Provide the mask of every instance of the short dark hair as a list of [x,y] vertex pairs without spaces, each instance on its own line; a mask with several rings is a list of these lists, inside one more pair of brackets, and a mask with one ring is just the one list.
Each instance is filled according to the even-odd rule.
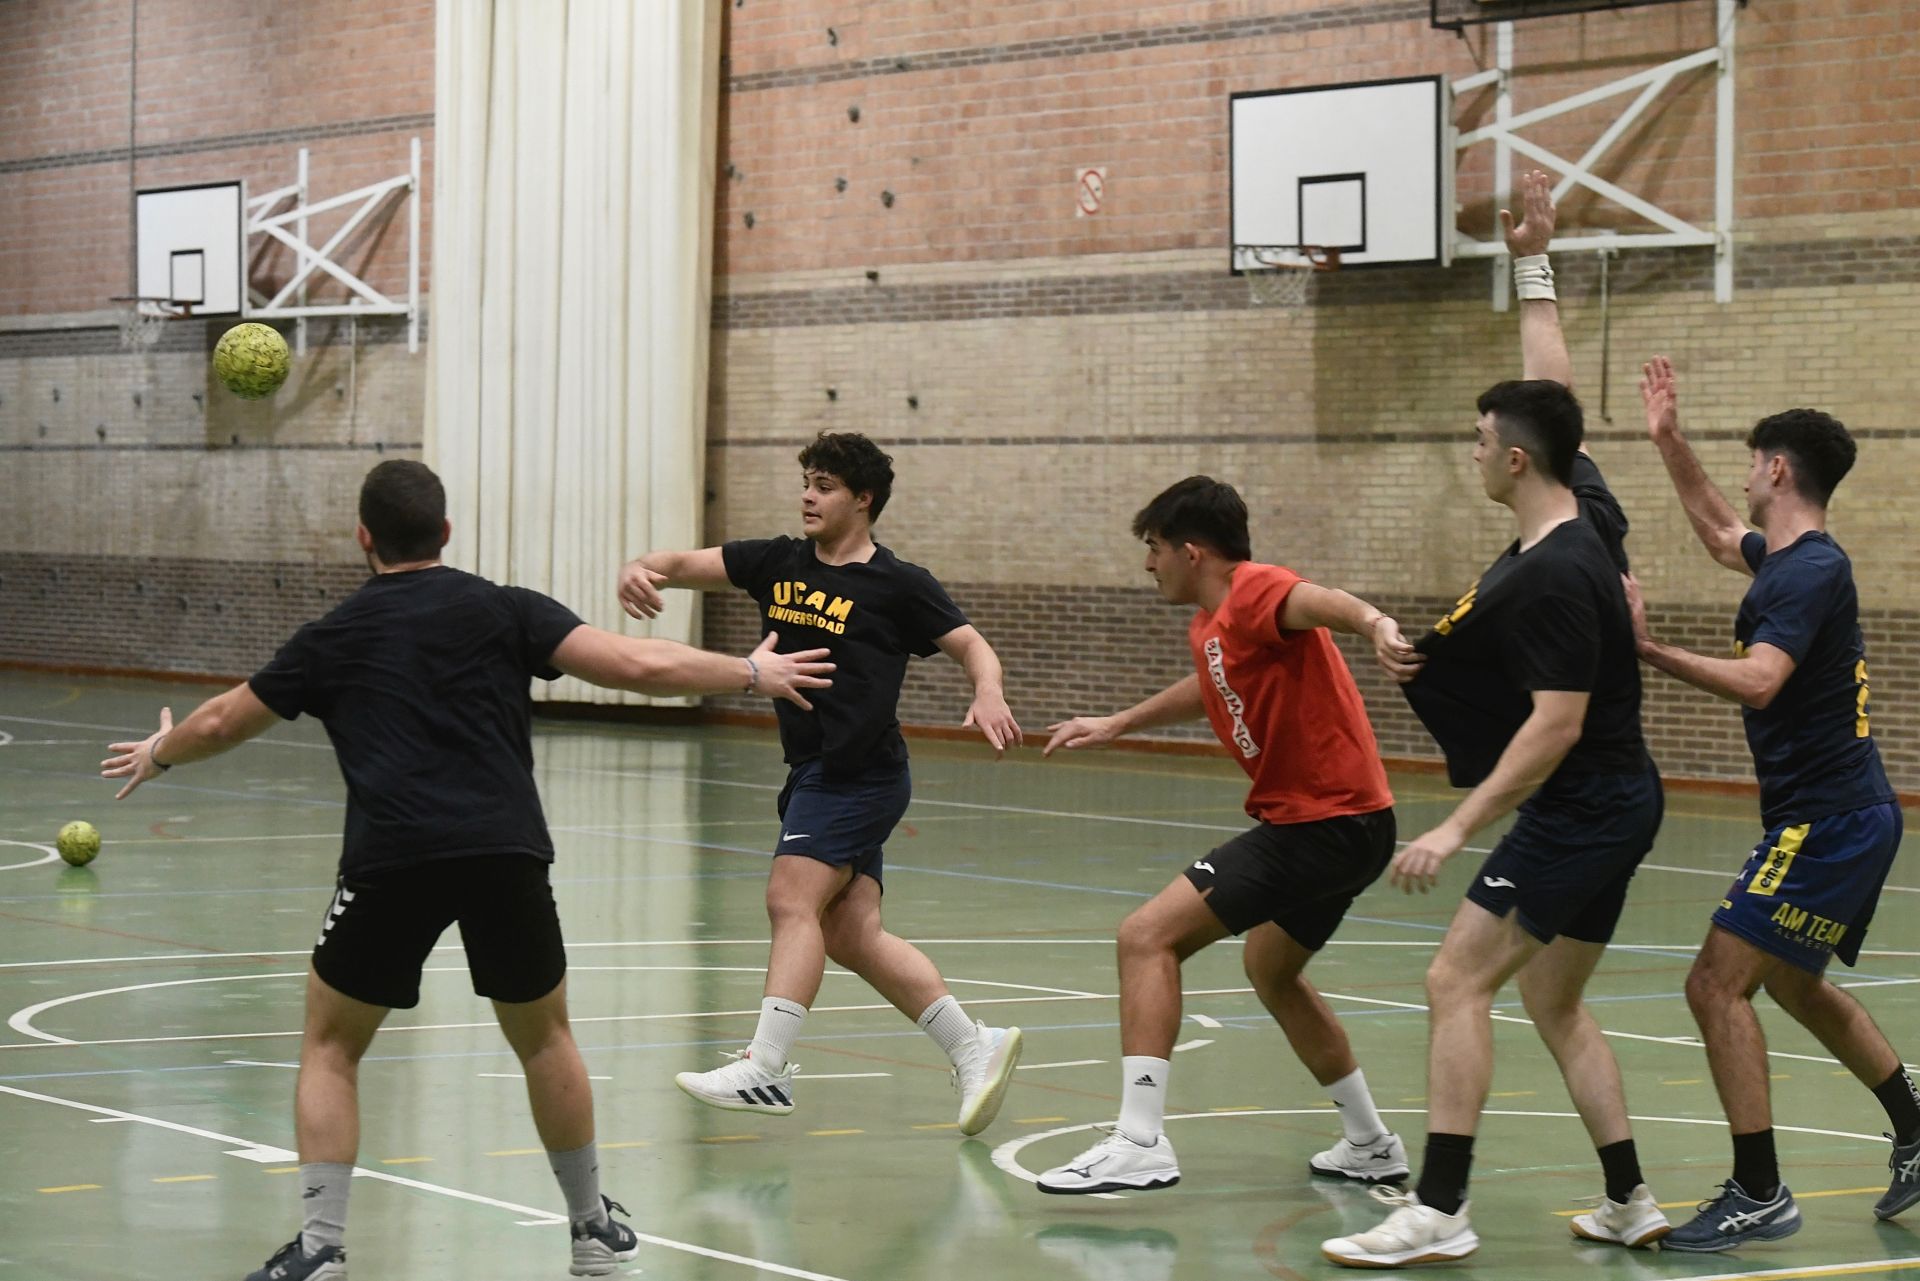
[[374,554],[384,564],[393,565],[437,558],[444,544],[443,532],[446,518],[445,490],[439,477],[424,463],[408,460],[387,460],[370,469],[359,496],[359,521],[371,534]]
[[1167,488],[1137,513],[1132,522],[1132,534],[1137,538],[1155,538],[1169,545],[1196,543],[1206,546],[1231,561],[1251,560],[1247,505],[1231,485],[1203,475],[1188,477]]
[[1532,379],[1500,382],[1481,394],[1476,404],[1480,414],[1492,416],[1502,445],[1520,448],[1562,486],[1571,486],[1573,461],[1584,438],[1583,412],[1578,401],[1569,388],[1554,380]]
[[1825,507],[1836,487],[1852,468],[1857,456],[1856,444],[1844,424],[1829,414],[1811,408],[1795,408],[1759,420],[1747,435],[1746,446],[1769,456],[1785,455],[1790,463],[1796,490],[1804,497]]
[[868,438],[860,433],[823,432],[798,453],[798,460],[803,469],[826,473],[837,478],[856,494],[870,493],[869,522],[877,521],[890,496],[893,479],[892,459]]

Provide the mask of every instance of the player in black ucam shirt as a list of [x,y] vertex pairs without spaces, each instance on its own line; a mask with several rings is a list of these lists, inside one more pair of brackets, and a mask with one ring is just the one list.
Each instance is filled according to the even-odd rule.
[[859,975],[935,1040],[953,1063],[961,1093],[959,1129],[976,1134],[995,1118],[1020,1050],[1021,1031],[970,1022],[928,957],[881,925],[883,846],[907,808],[912,788],[896,708],[909,658],[943,652],[962,664],[973,683],[974,699],[964,724],[978,727],[997,752],[1020,741],[1020,731],[1003,698],[999,659],[930,573],[873,542],[871,528],[890,498],[891,458],[858,433],[823,433],[800,452],[802,537],[741,540],[697,551],[650,553],[626,565],[618,588],[622,603],[638,618],[660,609],[659,588],[742,589],[755,600],[765,633],[784,651],[830,644],[835,658],[834,684],[808,707],[782,710],[778,723],[789,775],[778,802],[781,825],[767,893],[772,942],[760,1020],[749,1049],[718,1069],[675,1077],[684,1092],[715,1107],[783,1115],[793,1111],[792,1048],[830,959]]
[[591,1086],[570,1030],[566,1000],[566,957],[548,873],[555,855],[532,774],[529,681],[567,674],[607,687],[659,694],[715,693],[745,688],[792,701],[825,687],[825,649],[783,656],[764,644],[749,658],[721,656],[663,640],[634,639],[585,625],[570,609],[537,592],[494,584],[440,562],[449,533],[442,482],[419,462],[392,460],[372,468],[360,491],[358,540],[374,576],[337,608],[299,630],[253,679],[211,699],[175,728],[163,708],[158,732],[141,742],[113,744],[102,774],[128,780],[119,798],[176,765],[206,759],[304,713],[324,723],[349,796],[337,888],[312,955],[296,1108],[304,1226],[248,1281],[346,1281],[345,1216],[358,1141],[357,1066],[389,1009],[417,1006],[424,961],[447,925],[459,924],[475,993],[491,999],[503,1032],[522,1062],[535,1121],[570,1210],[574,1275],[607,1275],[638,1250],[635,1232],[610,1218],[599,1188]]
[[1703,1211],[1668,1237],[1665,1248],[1707,1252],[1789,1235],[1800,1228],[1799,1208],[1780,1178],[1772,1133],[1768,1057],[1751,996],[1761,987],[1877,1095],[1891,1122],[1893,1181],[1873,1212],[1887,1220],[1920,1200],[1920,1102],[1898,1056],[1860,1003],[1823,976],[1833,954],[1853,965],[1902,836],[1902,814],[1871,735],[1868,671],[1850,560],[1826,531],[1828,501],[1856,458],[1855,442],[1840,421],[1813,409],[1794,409],[1763,419],[1749,432],[1746,492],[1753,533],[1708,478],[1678,426],[1676,385],[1670,362],[1658,357],[1645,367],[1642,385],[1649,429],[1697,534],[1717,563],[1754,577],[1735,619],[1733,657],[1709,657],[1660,643],[1646,634],[1644,609],[1633,591],[1641,655],[1650,665],[1740,706],[1759,784],[1764,832],[1715,914],[1686,986],[1734,1141],[1734,1172]]
[[1641,734],[1639,677],[1622,575],[1626,519],[1582,446],[1583,424],[1544,254],[1556,220],[1549,179],[1536,171],[1521,179],[1526,219],[1507,230],[1520,292],[1525,380],[1498,384],[1480,397],[1474,458],[1486,496],[1512,510],[1519,535],[1416,646],[1419,656],[1388,668],[1445,754],[1452,784],[1472,789],[1450,817],[1397,854],[1391,876],[1402,888],[1428,890],[1440,866],[1478,830],[1517,807],[1516,821],[1476,873],[1428,974],[1431,1027],[1428,1137],[1418,1185],[1378,1228],[1323,1242],[1323,1255],[1348,1267],[1399,1267],[1460,1259],[1478,1249],[1465,1198],[1475,1134],[1493,1071],[1491,1005],[1497,991],[1516,974],[1529,1013],[1559,1065],[1605,1171],[1605,1197],[1569,1225],[1578,1236],[1633,1247],[1648,1246],[1671,1229],[1641,1175],[1616,1060],[1583,1000],[1584,987],[1612,937],[1633,874],[1651,846],[1663,812],[1661,786]]

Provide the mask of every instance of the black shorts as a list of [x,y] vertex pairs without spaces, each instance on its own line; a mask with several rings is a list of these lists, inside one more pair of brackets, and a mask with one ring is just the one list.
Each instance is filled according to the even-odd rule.
[[1480,867],[1465,897],[1501,917],[1517,910],[1520,927],[1544,944],[1562,935],[1579,941],[1604,944],[1611,940],[1634,872],[1652,847],[1664,813],[1663,787],[1651,760],[1642,774],[1592,775],[1552,780],[1519,807],[1516,822]]
[[818,760],[809,760],[792,767],[776,806],[783,825],[774,851],[776,855],[800,855],[834,866],[851,866],[855,875],[867,875],[882,885],[884,845],[904,815],[911,797],[911,778],[907,768],[844,781],[827,781]]
[[340,878],[312,956],[315,971],[326,985],[355,1000],[392,1009],[417,1006],[424,961],[448,925],[458,922],[475,994],[505,1003],[527,1003],[549,994],[566,974],[566,957],[546,862],[527,854],[491,854],[440,859],[414,867]]
[[1354,898],[1384,872],[1395,850],[1397,824],[1391,807],[1374,812],[1285,825],[1265,823],[1221,845],[1183,871],[1221,923],[1235,936],[1269,921],[1276,924],[1308,951],[1320,951],[1338,927]]

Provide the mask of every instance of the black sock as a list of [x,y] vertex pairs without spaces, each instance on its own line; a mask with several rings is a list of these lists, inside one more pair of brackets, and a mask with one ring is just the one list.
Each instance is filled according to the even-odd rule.
[[1630,1198],[1634,1189],[1644,1181],[1638,1160],[1635,1142],[1630,1138],[1596,1149],[1603,1167],[1606,1197],[1617,1204],[1625,1204]]
[[1872,1090],[1888,1115],[1896,1142],[1906,1144],[1920,1136],[1920,1097],[1904,1068],[1896,1068],[1892,1075]]
[[1748,1196],[1757,1200],[1770,1200],[1777,1193],[1780,1181],[1773,1132],[1771,1128],[1754,1133],[1733,1135],[1734,1159],[1733,1178]]
[[1474,1141],[1474,1136],[1431,1132],[1427,1138],[1422,1170],[1416,1191],[1420,1203],[1450,1215],[1457,1214],[1466,1199]]

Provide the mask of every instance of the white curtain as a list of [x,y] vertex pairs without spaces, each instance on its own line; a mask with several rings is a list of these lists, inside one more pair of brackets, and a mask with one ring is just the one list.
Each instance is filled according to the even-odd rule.
[[[669,612],[648,625],[628,621],[614,598],[621,562],[647,549],[696,547],[702,535],[715,138],[720,56],[720,0],[441,0],[437,12],[433,237],[426,459],[444,478],[454,532],[448,562],[490,578],[550,593],[595,625],[695,643],[698,612],[691,593],[671,593]],[[564,679],[535,693],[566,701],[646,701]]]

